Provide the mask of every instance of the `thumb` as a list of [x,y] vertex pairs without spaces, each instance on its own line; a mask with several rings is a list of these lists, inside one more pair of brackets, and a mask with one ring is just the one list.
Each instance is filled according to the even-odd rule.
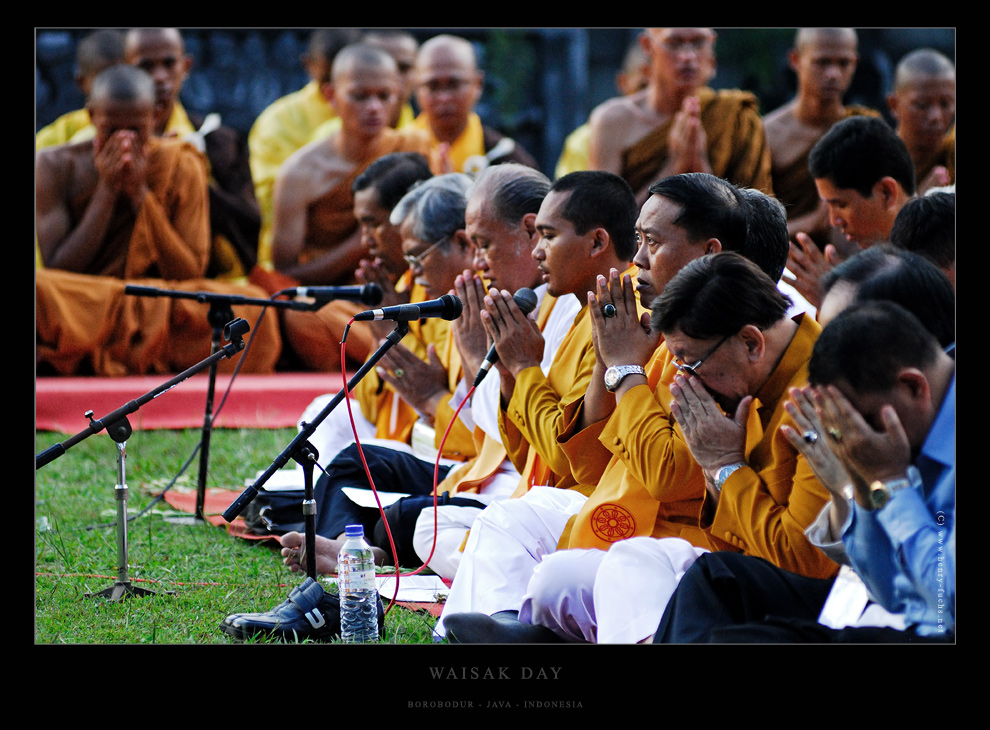
[[733,419],[737,426],[745,430],[749,417],[753,401],[753,397],[747,394],[740,402],[735,412]]
[[833,244],[827,244],[825,250],[825,259],[833,266],[835,266],[842,262],[843,259],[838,250]]

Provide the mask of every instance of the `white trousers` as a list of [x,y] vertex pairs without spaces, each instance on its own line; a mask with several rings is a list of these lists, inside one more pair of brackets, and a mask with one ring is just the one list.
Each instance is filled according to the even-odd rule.
[[453,613],[480,612],[490,615],[503,610],[520,610],[531,576],[543,557],[553,552],[569,518],[580,510],[587,498],[578,491],[548,487],[534,487],[520,498],[498,500],[482,511],[474,522],[454,581],[436,628],[437,636],[445,636],[444,617]]
[[684,573],[705,550],[695,547],[683,539],[637,537],[617,542],[607,551],[592,549],[571,549],[559,551],[545,557],[533,574],[519,615],[520,620],[549,628],[564,640],[597,643],[636,643],[649,639],[656,632],[668,601]]

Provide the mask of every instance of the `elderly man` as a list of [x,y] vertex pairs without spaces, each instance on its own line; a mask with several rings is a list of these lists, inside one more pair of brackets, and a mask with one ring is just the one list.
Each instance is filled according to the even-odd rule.
[[589,167],[620,174],[633,188],[640,203],[646,201],[651,183],[668,176],[688,172],[709,172],[740,186],[752,187],[771,193],[771,159],[755,95],[737,90],[713,90],[706,85],[714,74],[716,33],[710,28],[648,28],[641,41],[650,61],[649,82],[644,91],[611,99],[598,106],[590,116]]
[[810,387],[794,391],[795,427],[784,429],[789,440],[813,459],[817,450],[833,451],[840,464],[834,478],[822,478],[833,497],[809,532],[819,545],[849,564],[859,580],[813,581],[745,556],[712,553],[701,558],[686,573],[665,612],[656,639],[663,642],[911,642],[952,640],[955,626],[955,361],[913,315],[893,302],[873,301],[855,304],[838,314],[824,329],[813,350],[809,371]]
[[[478,601],[474,612],[445,619],[445,628],[460,641],[539,641],[556,639],[555,632],[516,620],[516,612],[525,609],[527,586],[552,577],[556,569],[542,569],[542,564],[561,553],[602,552],[617,542],[638,535],[680,537],[705,547],[709,538],[699,525],[705,482],[676,426],[673,438],[670,434],[671,382],[676,372],[665,344],[640,321],[632,283],[615,272],[597,285],[598,296],[617,308],[613,318],[594,317],[598,363],[586,396],[565,405],[566,428],[557,440],[570,460],[576,479],[597,485],[588,499],[567,509],[541,509],[538,530],[525,504],[513,505],[512,521],[528,525],[529,533],[510,526],[510,517],[491,524],[482,516],[479,525],[492,553],[500,555],[508,570],[497,571],[497,580],[516,585],[516,604]],[[640,248],[634,261],[639,268],[637,290],[643,304],[654,303],[687,262],[722,251],[738,251],[757,263],[771,280],[779,278],[787,258],[786,219],[781,206],[758,205],[724,180],[701,173],[674,176],[652,186],[653,195],[641,211],[637,226]],[[546,595],[571,595],[564,586],[547,586]],[[663,490],[656,480],[659,473],[672,490]],[[798,318],[804,328],[815,326],[806,316]],[[529,559],[515,558],[517,544]],[[476,612],[480,610],[495,614],[494,619]],[[590,552],[563,548],[598,548]]]
[[538,168],[535,159],[515,141],[484,125],[474,109],[482,95],[484,74],[478,69],[474,46],[464,38],[443,34],[427,40],[419,49],[414,70],[416,100],[421,112],[412,125],[430,136],[433,168],[441,171],[476,172],[489,164],[511,161]]

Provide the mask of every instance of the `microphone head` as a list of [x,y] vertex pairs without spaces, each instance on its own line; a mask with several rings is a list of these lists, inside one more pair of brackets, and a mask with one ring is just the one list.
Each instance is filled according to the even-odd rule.
[[530,288],[522,287],[513,295],[513,299],[521,311],[526,315],[532,312],[536,307],[538,299],[534,291]]
[[383,296],[383,291],[380,286],[374,283],[369,283],[362,286],[360,300],[364,305],[374,307],[381,303]]
[[461,316],[463,309],[463,303],[456,295],[446,294],[439,297],[443,304],[443,310],[440,316],[442,319],[450,321],[456,319]]

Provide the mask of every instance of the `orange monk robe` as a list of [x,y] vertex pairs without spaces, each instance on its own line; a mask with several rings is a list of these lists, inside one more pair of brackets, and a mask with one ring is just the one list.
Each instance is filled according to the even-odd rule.
[[[124,295],[127,282],[162,289],[200,291],[264,298],[266,293],[254,287],[223,285],[204,278],[210,247],[206,173],[198,152],[189,144],[172,140],[150,139],[148,154],[148,193],[135,214],[128,203],[118,203],[98,257],[85,273],[53,269],[36,272],[36,330],[39,361],[51,364],[58,373],[69,374],[86,361],[98,376],[171,372],[191,366],[208,355],[211,331],[206,315],[208,306],[192,300]],[[271,317],[262,321],[242,372],[271,372],[282,342]],[[93,192],[90,188],[68,202],[72,225],[77,224],[86,209]],[[254,328],[259,307],[234,308],[235,316],[243,316]],[[220,362],[223,370],[234,367]]]
[[936,151],[925,159],[914,159],[916,181],[920,184],[931,172],[934,167],[942,166],[947,169],[949,180],[948,185],[955,184],[955,125],[953,125]]
[[[380,157],[395,152],[418,152],[426,154],[429,146],[425,136],[420,131],[386,129],[372,153],[361,164],[357,165],[336,185],[308,206],[304,245],[299,257],[300,263],[306,263],[331,250],[356,232],[358,224],[353,212],[353,182],[370,164]],[[340,371],[340,344],[346,324],[351,317],[368,308],[359,303],[336,301],[316,311],[282,310],[284,340],[309,369],[321,371]],[[348,333],[346,354],[356,362],[364,362],[377,348],[371,329],[352,327]],[[337,280],[322,282],[322,286],[355,284],[354,271],[341,273]],[[294,286],[290,277],[278,275],[278,287]],[[259,277],[266,276],[262,271],[252,272],[251,280],[264,286]]]
[[[265,300],[265,292],[254,287],[207,279],[172,281],[157,279],[121,279],[48,269],[36,273],[36,312],[37,354],[40,361],[49,364],[59,374],[70,375],[81,371],[101,376],[123,376],[181,372],[211,355],[212,329],[208,320],[209,304],[186,298],[136,296],[124,293],[127,284],[194,293],[204,292]],[[277,318],[269,312],[259,321],[261,306],[235,304],[232,315],[245,319],[251,328],[244,341],[254,336],[249,349],[218,362],[219,373],[231,373],[243,356],[242,373],[271,374],[281,352]],[[221,338],[220,346],[228,344]]]
[[669,351],[662,344],[650,364],[649,384],[636,386],[626,393],[608,419],[578,433],[574,429],[577,407],[567,410],[571,420],[561,439],[562,450],[575,462],[594,463],[610,455],[602,476],[586,505],[568,522],[557,548],[609,548],[615,541],[635,536],[682,537],[700,548],[741,552],[769,560],[777,566],[807,576],[823,578],[833,576],[839,567],[808,541],[804,533],[831,497],[817,480],[807,462],[792,448],[779,430],[783,423],[794,425],[783,407],[789,388],[807,383],[807,363],[821,327],[804,313],[796,319],[800,326],[772,375],[755,396],[746,430],[745,465],[727,479],[713,517],[704,510],[707,497],[702,470],[692,457],[669,407],[673,399],[668,389],[677,371]]
[[[483,431],[480,427],[475,427],[473,435],[476,457],[449,473],[437,488],[438,493],[449,492],[453,495],[466,492],[477,492],[484,488],[496,475],[507,456],[506,448],[500,439],[494,439]],[[542,332],[558,299],[548,294],[543,297],[537,319],[537,324]],[[529,469],[520,476],[519,489],[528,489],[532,470],[532,463]]]
[[[708,154],[713,174],[741,187],[751,187],[772,195],[771,158],[758,108],[758,100],[752,93],[738,90],[715,90],[705,87],[698,91],[701,121],[706,134]],[[673,120],[673,115],[669,120],[623,151],[621,176],[637,191],[655,181],[669,154],[669,138]]]

